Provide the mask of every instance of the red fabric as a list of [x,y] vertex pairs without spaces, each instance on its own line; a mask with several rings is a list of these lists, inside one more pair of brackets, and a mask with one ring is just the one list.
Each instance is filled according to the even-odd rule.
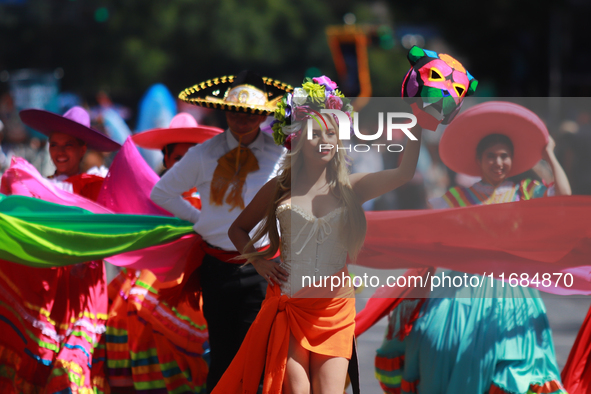
[[227,263],[239,264],[243,264],[247,261],[243,259],[234,259],[241,255],[236,251],[227,251],[213,247],[204,242],[203,247],[205,254],[212,256],[219,260],[223,261]]
[[[417,304],[409,314],[409,315],[405,320],[403,326],[400,330],[396,335],[401,342],[407,335],[409,335],[412,330],[414,323],[419,317],[421,309],[426,299],[427,298],[419,298]],[[396,333],[392,333],[393,335]]]
[[591,392],[591,309],[590,309],[583,323],[575,341],[572,347],[566,364],[561,374],[562,381],[567,391],[571,394],[586,394]]
[[401,356],[393,358],[376,356],[375,360],[375,364],[376,368],[386,371],[394,371],[398,370],[402,368],[404,364],[404,356]]
[[[161,298],[171,305],[177,305],[181,302],[186,301],[196,310],[200,310],[199,300],[201,295],[200,276],[200,271],[199,269],[206,254],[216,258],[227,263],[240,264],[245,264],[245,259],[234,259],[241,254],[236,251],[227,251],[210,246],[197,234],[194,244],[188,252],[184,272],[178,285],[160,291]],[[279,255],[278,250],[273,259]],[[265,250],[268,246],[261,249],[259,250]]]
[[[549,394],[560,391],[562,392],[565,388],[561,385],[559,381],[554,380],[543,383],[543,385],[533,384],[530,385],[528,393],[543,394]],[[492,384],[489,390],[489,394],[510,394],[510,393],[502,389],[494,384]],[[573,393],[569,391],[569,394]]]
[[542,385],[534,384],[530,385],[530,389],[533,393],[548,394],[564,389],[564,388],[560,383],[560,382],[556,380],[546,382]]
[[497,279],[504,273],[506,281],[511,273],[519,275],[526,273],[532,279],[537,272],[539,278],[544,273],[572,273],[574,280],[572,286],[566,286],[563,280],[549,287],[537,286],[539,290],[559,294],[591,294],[591,225],[591,196],[562,196],[500,204],[467,207],[445,210],[366,212],[368,223],[365,244],[355,263],[359,265],[384,269],[440,267],[468,273],[494,275]]
[[181,196],[190,203],[195,208],[200,210],[202,206],[200,197],[194,197],[193,194],[197,192],[197,188],[193,188],[181,194],[183,195]]
[[91,200],[96,202],[102,186],[104,178],[96,175],[92,175],[84,173],[76,175],[67,178],[65,182],[70,182],[73,186],[73,193],[87,198]]
[[[378,289],[367,302],[363,310],[358,313],[356,317],[356,323],[355,336],[358,337],[382,318],[387,315],[405,299],[410,299],[420,297],[426,297],[428,293],[428,288],[421,289],[408,286],[406,287],[383,287]],[[410,269],[405,272],[404,276],[408,278],[410,276],[422,276],[424,279],[429,271],[431,276],[434,272],[434,268],[430,267],[428,268],[414,269]],[[412,327],[412,323],[418,318],[420,309],[423,303],[419,302],[406,324],[408,327],[404,331],[406,336]],[[404,283],[411,283],[407,279]]]
[[508,393],[497,386],[493,384],[492,383],[488,393],[491,394],[510,394]]
[[403,379],[402,379],[401,383],[401,387],[402,391],[410,393],[416,393],[417,391],[417,385],[418,381],[409,382]]
[[[573,287],[567,288],[562,280],[557,287],[538,287],[539,290],[561,294],[591,294],[591,269],[588,265],[591,254],[591,232],[588,224],[591,217],[591,198],[578,196],[539,199],[511,203],[469,207],[451,210],[367,212],[368,229],[364,247],[357,260],[356,264],[378,268],[424,267],[409,269],[404,276],[426,275],[428,270],[425,266],[432,265],[464,272],[489,275],[494,272],[496,278],[503,273],[507,279],[511,273],[527,273],[532,277],[537,273],[572,273],[574,278]],[[378,289],[356,318],[356,336],[360,335],[396,307],[404,298],[419,298],[427,296],[416,292],[422,289],[394,287],[383,287]],[[404,337],[412,327],[412,323],[417,319],[422,302],[407,317],[405,328],[397,335]],[[583,357],[591,354],[591,326],[584,340],[590,348]],[[582,354],[570,356],[581,358]]]

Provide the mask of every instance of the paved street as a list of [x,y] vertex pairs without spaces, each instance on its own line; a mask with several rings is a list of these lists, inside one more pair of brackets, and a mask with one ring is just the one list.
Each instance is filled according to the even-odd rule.
[[[559,368],[562,369],[566,361],[572,345],[582,322],[591,304],[591,297],[561,297],[542,293],[548,312],[548,316],[552,330]],[[382,393],[380,386],[374,375],[374,359],[376,349],[381,345],[387,325],[386,318],[382,320],[358,338],[358,352],[360,364],[361,394],[378,394]],[[368,297],[372,294],[374,289],[366,289],[357,297],[357,311],[362,309]],[[362,275],[365,271],[369,275],[379,271],[355,266],[351,266],[350,270],[358,275]],[[349,388],[346,393],[352,393]],[[398,273],[404,271],[394,271]]]

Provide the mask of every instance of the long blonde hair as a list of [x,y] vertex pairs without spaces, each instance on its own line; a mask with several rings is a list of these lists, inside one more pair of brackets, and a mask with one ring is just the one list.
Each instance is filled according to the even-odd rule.
[[[277,180],[272,200],[273,204],[269,205],[265,216],[253,237],[246,247],[248,249],[267,234],[269,239],[269,248],[263,251],[245,254],[239,257],[247,259],[247,264],[257,258],[270,258],[275,255],[280,246],[280,238],[277,225],[276,207],[291,194],[292,181],[297,180],[297,176],[303,165],[303,159],[301,151],[306,134],[307,122],[304,122],[300,136],[292,147],[292,151],[285,156]],[[364,243],[367,225],[365,215],[361,205],[351,187],[347,162],[347,156],[341,140],[339,138],[337,151],[329,163],[327,169],[327,181],[331,192],[341,200],[347,213],[346,217],[347,222],[345,228],[349,229],[346,242],[349,256],[351,260],[355,260]],[[323,117],[330,121],[334,128],[338,130],[337,123],[331,115]]]

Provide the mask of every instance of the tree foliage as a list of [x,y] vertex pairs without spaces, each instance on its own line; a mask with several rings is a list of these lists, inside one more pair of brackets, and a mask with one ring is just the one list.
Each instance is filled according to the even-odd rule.
[[[316,67],[327,73],[333,73],[332,63],[325,36],[325,26],[334,23],[342,23],[342,16],[351,1],[319,2],[315,0],[257,0],[246,2],[235,0],[83,0],[29,0],[26,6],[0,6],[0,38],[5,45],[0,50],[0,68],[13,69],[30,67],[41,68],[62,67],[65,71],[64,88],[85,92],[94,92],[102,88],[114,94],[136,94],[154,82],[164,82],[175,92],[188,85],[216,76],[235,73],[247,68],[293,83],[299,83],[308,67]],[[107,16],[105,21],[97,20],[98,11]]]

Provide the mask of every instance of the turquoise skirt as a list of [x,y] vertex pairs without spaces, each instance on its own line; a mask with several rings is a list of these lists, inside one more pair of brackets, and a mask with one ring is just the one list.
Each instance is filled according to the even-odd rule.
[[[552,338],[545,307],[538,290],[530,288],[512,287],[505,282],[487,280],[482,287],[443,288],[434,290],[422,306],[419,316],[408,335],[402,341],[394,335],[390,340],[387,335],[376,356],[376,375],[386,393],[454,394],[553,393],[566,393],[561,383]],[[418,300],[405,300],[393,311],[388,332],[398,332],[408,313],[416,304]],[[444,275],[465,277],[462,272],[446,271]]]

